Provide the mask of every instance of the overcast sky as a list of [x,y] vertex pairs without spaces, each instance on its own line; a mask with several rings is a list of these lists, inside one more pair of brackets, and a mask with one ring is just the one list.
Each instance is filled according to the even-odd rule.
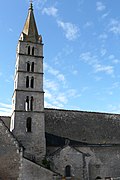
[[[120,113],[120,0],[52,0],[34,0],[34,12],[39,34],[41,34],[43,38],[44,48],[44,80],[45,102],[45,107],[91,111]],[[13,92],[13,84],[16,55],[16,48],[19,36],[22,31],[28,12],[29,2],[28,0],[12,1],[5,0],[1,1],[0,20],[0,43],[1,41],[0,56],[0,115],[9,115],[11,112],[11,100]]]

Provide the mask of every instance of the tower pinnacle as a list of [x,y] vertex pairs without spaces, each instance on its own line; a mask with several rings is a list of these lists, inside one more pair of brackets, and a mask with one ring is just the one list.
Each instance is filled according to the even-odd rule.
[[33,10],[33,2],[34,1],[30,0],[30,5],[29,9]]
[[27,17],[22,33],[20,37],[20,40],[29,41],[27,42],[40,43],[42,41],[42,37],[40,36],[39,36],[35,20],[34,16],[33,7],[32,1],[30,0],[30,6],[28,10],[28,14]]

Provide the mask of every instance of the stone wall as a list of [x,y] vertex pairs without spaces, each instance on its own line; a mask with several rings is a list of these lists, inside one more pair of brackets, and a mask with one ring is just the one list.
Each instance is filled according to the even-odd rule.
[[[38,43],[31,43],[28,41],[20,40],[18,43],[17,49],[16,60],[16,66],[14,82],[15,86],[14,87],[14,91],[12,99],[13,105],[13,112],[11,118],[12,125],[11,128],[12,131],[15,136],[19,141],[25,149],[25,151],[24,155],[38,163],[39,161],[39,164],[44,157],[46,153],[45,129],[44,118],[44,102],[43,81],[43,45]],[[29,132],[28,130],[28,124],[30,128]],[[27,120],[29,119],[30,121]]]
[[[16,119],[15,124],[15,130],[14,128],[13,133],[15,136],[24,147],[25,149],[25,156],[26,156],[32,160],[33,158],[36,162],[40,162],[43,157],[45,156],[46,146],[45,140],[44,127],[44,113],[26,112],[17,112],[15,119]],[[26,132],[26,118],[24,117],[31,117],[32,119],[32,123],[31,132]],[[32,155],[32,159],[30,158]]]
[[5,180],[11,180],[9,179],[16,180],[18,178],[19,174],[19,168],[21,164],[20,162],[21,158],[20,148],[17,141],[16,140],[7,128],[4,123],[0,120],[0,179]]
[[115,146],[109,145],[103,146],[99,145],[78,147],[70,147],[69,145],[63,148],[59,148],[53,153],[49,156],[48,157],[51,163],[51,168],[52,166],[53,170],[61,174],[62,174],[63,178],[65,175],[65,167],[68,165],[70,165],[71,169],[71,175],[72,179],[77,180],[81,179],[82,180],[94,180],[98,177],[100,177],[103,179],[105,179],[107,177],[115,178],[120,177],[120,147],[119,145]]
[[60,179],[58,175],[55,173],[36,164],[24,158],[23,157],[21,171],[20,180],[58,180]]
[[87,178],[86,173],[87,169],[86,165],[85,158],[86,155],[83,153],[69,146],[67,146],[62,149],[58,149],[50,158],[51,162],[51,167],[52,165],[53,170],[63,175],[62,176],[62,177],[66,177],[66,173],[65,171],[67,170],[65,170],[67,166],[70,166],[71,172],[70,172],[72,179],[79,180],[86,180]]
[[79,147],[78,149],[83,152],[89,154],[88,160],[87,158],[86,160],[86,164],[88,164],[88,172],[89,180],[95,180],[96,177],[99,177],[103,178],[107,177],[111,177],[115,178],[120,177],[120,146],[107,146],[107,144],[105,148],[105,146],[99,146],[99,145],[95,147]]

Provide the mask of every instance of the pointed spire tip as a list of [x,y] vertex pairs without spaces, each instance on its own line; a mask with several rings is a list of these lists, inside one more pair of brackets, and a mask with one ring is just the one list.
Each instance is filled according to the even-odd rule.
[[33,2],[34,1],[30,0],[30,5],[29,10],[33,10]]

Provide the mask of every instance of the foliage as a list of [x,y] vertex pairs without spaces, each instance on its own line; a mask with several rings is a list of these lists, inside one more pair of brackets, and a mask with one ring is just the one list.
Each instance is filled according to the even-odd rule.
[[50,161],[46,159],[46,156],[42,161],[43,166],[48,169],[50,170]]

